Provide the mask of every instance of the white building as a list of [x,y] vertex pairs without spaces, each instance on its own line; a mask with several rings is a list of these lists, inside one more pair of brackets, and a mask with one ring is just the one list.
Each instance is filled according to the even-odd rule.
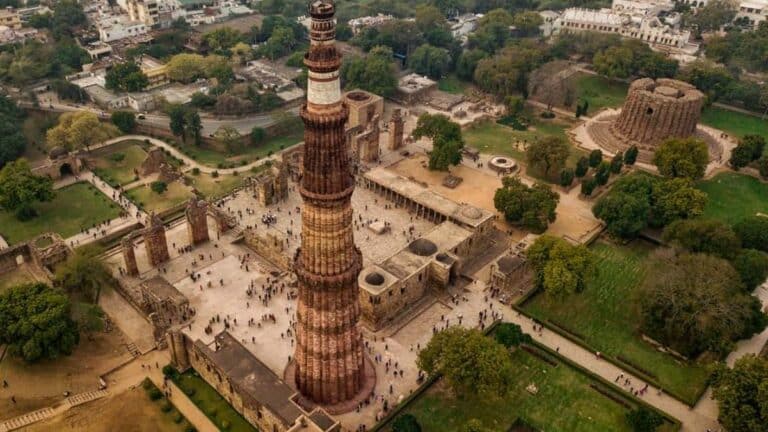
[[[768,0],[742,0],[738,2],[737,14],[734,20],[745,19],[756,28],[759,24],[759,23],[768,19]],[[708,2],[708,0],[678,0],[695,8],[705,6]]]
[[111,42],[127,38],[146,34],[150,29],[144,22],[138,21],[133,21],[123,16],[113,16],[104,18],[97,23],[97,27],[101,42]]
[[450,30],[453,37],[458,40],[464,42],[467,40],[468,36],[476,30],[479,24],[479,20],[483,17],[483,14],[469,13],[457,16],[448,20],[450,26]]
[[355,35],[359,33],[362,29],[369,27],[373,27],[378,26],[394,19],[393,15],[387,15],[379,14],[375,16],[368,16],[356,18],[349,20],[348,24],[352,31]]
[[543,37],[548,37],[552,35],[555,29],[554,28],[556,20],[560,17],[560,13],[550,10],[546,10],[538,12],[542,19],[542,24],[539,28],[541,33]]

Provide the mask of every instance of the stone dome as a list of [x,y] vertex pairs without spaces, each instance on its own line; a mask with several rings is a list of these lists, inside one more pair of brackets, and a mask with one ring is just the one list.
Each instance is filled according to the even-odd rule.
[[372,272],[365,276],[365,282],[371,285],[378,286],[382,285],[385,281],[384,276],[377,272]]
[[426,239],[421,238],[416,240],[415,240],[409,244],[408,249],[413,253],[420,256],[429,256],[437,252],[437,246],[432,242]]
[[478,209],[474,207],[468,206],[461,210],[461,214],[465,217],[469,218],[470,219],[478,219],[482,216],[482,212]]

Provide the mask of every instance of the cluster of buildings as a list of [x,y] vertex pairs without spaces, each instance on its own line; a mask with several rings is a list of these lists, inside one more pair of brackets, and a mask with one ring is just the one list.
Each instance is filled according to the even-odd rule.
[[0,46],[22,42],[32,39],[37,39],[43,36],[34,28],[24,26],[25,22],[33,15],[37,13],[43,13],[49,9],[40,7],[17,9],[9,6],[4,9],[0,9]]

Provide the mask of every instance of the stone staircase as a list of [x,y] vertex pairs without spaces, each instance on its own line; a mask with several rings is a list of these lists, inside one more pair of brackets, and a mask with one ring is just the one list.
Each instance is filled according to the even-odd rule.
[[96,390],[82,393],[75,395],[69,397],[65,400],[69,407],[74,407],[91,401],[105,397],[110,393],[106,390]]
[[0,432],[6,432],[18,429],[37,422],[50,418],[57,412],[52,406],[38,410],[34,411],[28,413],[5,421],[0,424]]
[[141,354],[136,345],[132,342],[125,344],[127,351],[135,358],[139,357]]

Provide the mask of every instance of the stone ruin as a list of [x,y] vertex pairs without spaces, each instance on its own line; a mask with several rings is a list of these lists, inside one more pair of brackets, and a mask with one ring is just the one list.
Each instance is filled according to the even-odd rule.
[[83,167],[83,161],[79,154],[68,152],[64,147],[53,147],[48,154],[48,158],[45,163],[32,169],[33,174],[41,176],[47,176],[55,180],[57,180],[67,175],[78,175]]
[[401,113],[401,109],[394,109],[392,116],[389,122],[388,137],[388,150],[398,150],[403,146],[404,130],[404,120]]
[[286,246],[284,240],[271,233],[259,234],[255,228],[247,228],[243,230],[243,239],[245,244],[259,255],[263,257],[282,270],[289,271],[292,267],[292,261],[286,253]]
[[443,186],[453,189],[459,186],[463,180],[463,178],[461,177],[455,176],[451,174],[448,174],[443,178],[442,183]]
[[291,179],[296,182],[300,179],[303,172],[303,162],[304,144],[300,144],[283,151],[281,154],[281,159]]
[[364,130],[358,134],[354,139],[358,153],[360,162],[367,162],[369,163],[378,161],[379,157],[379,143],[380,139],[379,118],[377,114],[366,126]]
[[266,206],[275,204],[288,198],[288,172],[284,163],[273,161],[266,171],[250,178],[247,183],[252,187],[254,195],[262,206]]
[[136,259],[134,247],[134,234],[129,234],[121,239],[121,248],[127,275],[135,277],[139,275],[139,271]]
[[139,305],[146,314],[152,324],[155,340],[162,341],[170,327],[183,324],[190,320],[194,314],[186,297],[164,278],[160,276],[155,276],[140,283],[138,287]]
[[169,260],[170,259],[163,221],[153,213],[150,217],[150,225],[141,230],[133,232],[121,240],[121,246],[127,274],[131,276],[137,276],[139,272],[134,249],[135,239],[139,235],[143,237],[147,258],[151,266],[155,267]]
[[170,183],[178,179],[181,175],[175,167],[168,162],[164,150],[158,147],[153,147],[148,153],[146,158],[142,163],[140,167],[141,176],[145,177],[158,172],[158,180],[166,183]]
[[205,201],[194,197],[189,200],[185,210],[185,216],[187,224],[187,230],[190,245],[195,245],[209,241],[209,232],[207,223],[208,209],[208,203]]

